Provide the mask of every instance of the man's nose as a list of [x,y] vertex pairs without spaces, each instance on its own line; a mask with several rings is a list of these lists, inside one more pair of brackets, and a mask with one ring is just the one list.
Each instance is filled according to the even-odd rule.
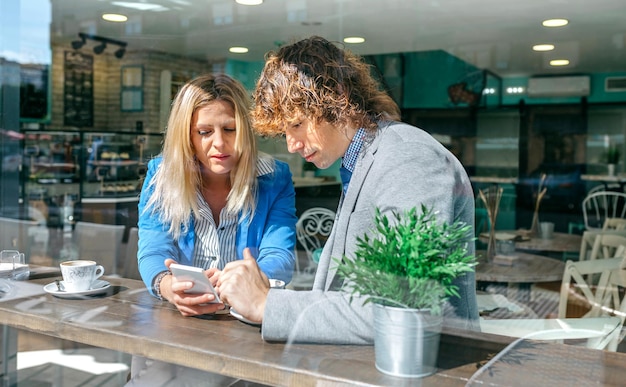
[[286,139],[288,150],[291,153],[295,153],[299,151],[303,147],[303,143],[300,141],[295,139],[293,136],[288,135],[287,134]]

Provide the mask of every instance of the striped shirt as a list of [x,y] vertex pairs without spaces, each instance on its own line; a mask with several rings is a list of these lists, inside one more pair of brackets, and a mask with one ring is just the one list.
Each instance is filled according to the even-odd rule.
[[[236,248],[236,241],[237,227],[239,219],[239,214],[231,213],[224,208],[220,211],[220,224],[216,225],[211,209],[204,199],[200,191],[197,191],[197,197],[199,208],[199,212],[196,216],[194,225],[195,227],[195,244],[194,251],[193,266],[200,267],[204,269],[215,268],[222,270],[226,264],[237,259]],[[272,173],[274,169],[271,161],[266,159],[261,158],[257,160],[257,177],[267,174]]]

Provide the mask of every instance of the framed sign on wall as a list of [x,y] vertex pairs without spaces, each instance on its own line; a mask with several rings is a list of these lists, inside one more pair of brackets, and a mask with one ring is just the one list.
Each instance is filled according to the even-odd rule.
[[131,66],[123,66],[121,70],[121,111],[134,112],[143,111],[143,67],[140,65],[133,65]]

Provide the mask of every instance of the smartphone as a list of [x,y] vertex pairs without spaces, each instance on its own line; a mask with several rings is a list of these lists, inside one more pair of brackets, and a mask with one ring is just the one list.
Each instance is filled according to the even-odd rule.
[[185,293],[209,293],[215,296],[213,303],[219,303],[221,302],[217,293],[208,278],[204,275],[204,271],[202,268],[179,264],[171,264],[169,268],[172,273],[176,277],[178,281],[193,281],[193,287],[185,291]]

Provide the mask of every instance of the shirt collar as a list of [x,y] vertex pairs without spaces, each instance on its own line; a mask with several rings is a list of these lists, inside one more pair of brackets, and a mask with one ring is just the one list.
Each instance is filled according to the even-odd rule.
[[366,133],[364,128],[359,128],[353,138],[343,158],[342,162],[342,166],[348,170],[348,171],[353,172],[360,152],[363,144],[365,135]]
[[257,160],[257,177],[273,173],[275,169],[275,166],[273,160],[269,158],[263,157],[258,157]]

